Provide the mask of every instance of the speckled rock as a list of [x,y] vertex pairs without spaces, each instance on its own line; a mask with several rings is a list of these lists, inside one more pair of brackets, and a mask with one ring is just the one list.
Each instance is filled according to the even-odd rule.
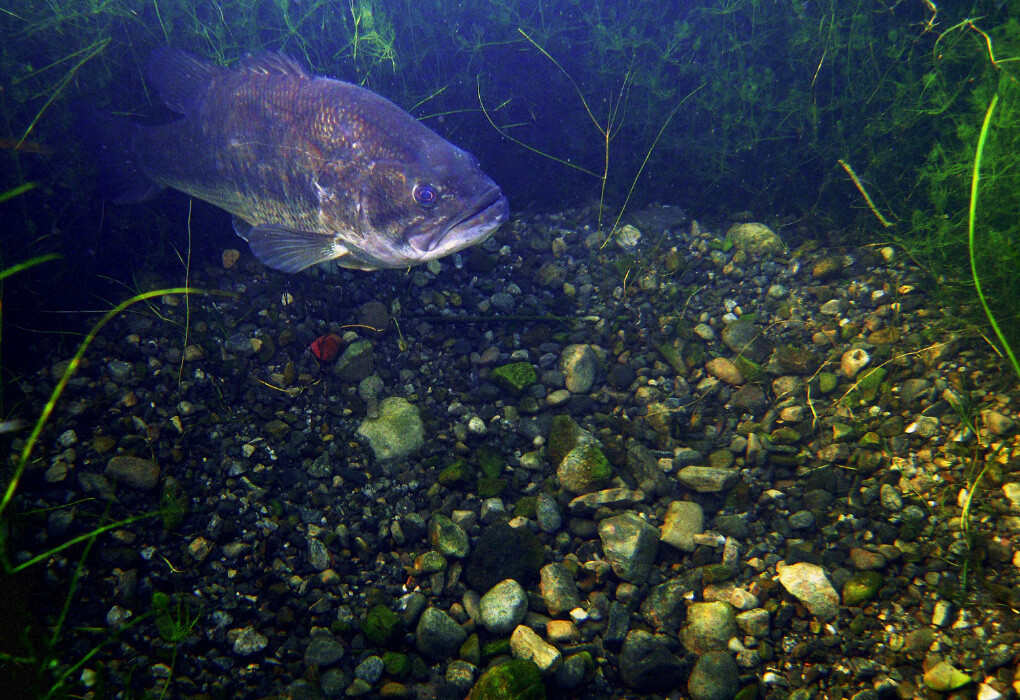
[[740,689],[740,670],[736,662],[728,652],[722,651],[714,651],[700,656],[688,680],[688,691],[692,700],[732,700]]
[[628,512],[621,515],[606,518],[599,522],[598,531],[606,558],[619,578],[631,583],[640,584],[646,580],[655,560],[658,549],[659,539],[659,530],[634,513]]
[[506,579],[487,591],[481,598],[479,602],[479,607],[482,623],[487,631],[495,635],[501,635],[509,633],[522,622],[527,611],[528,603],[526,594],[522,586],[516,581],[512,579]]
[[785,252],[786,247],[781,238],[765,224],[753,222],[738,224],[732,227],[727,231],[726,240],[750,256],[757,257]]
[[812,614],[823,620],[830,620],[837,614],[839,605],[839,596],[828,579],[822,567],[804,562],[786,566],[779,570],[779,581],[787,591],[805,605]]
[[124,455],[118,455],[111,458],[104,471],[105,475],[112,480],[142,491],[150,490],[156,486],[159,480],[160,472],[159,466],[150,460]]
[[510,641],[511,651],[515,659],[532,661],[543,674],[554,673],[562,661],[562,653],[555,647],[544,641],[535,631],[524,625],[519,625],[512,633]]
[[424,655],[432,659],[439,660],[444,659],[454,654],[467,637],[465,630],[454,620],[449,615],[435,607],[429,607],[422,613],[415,631],[415,641],[417,650]]
[[661,530],[661,540],[665,543],[682,551],[693,552],[696,547],[694,540],[694,535],[702,533],[704,528],[704,513],[702,508],[699,504],[689,501],[674,501],[669,504]]
[[730,640],[738,634],[734,608],[728,603],[720,601],[701,603],[692,603],[687,609],[687,622],[681,633],[681,640],[685,648],[690,652],[701,655],[711,651],[719,651],[726,650]]
[[376,459],[384,460],[404,458],[420,449],[424,443],[424,427],[417,407],[401,397],[388,397],[380,403],[378,418],[364,420],[358,429],[359,434],[367,439]]
[[575,394],[583,394],[589,392],[593,386],[598,373],[600,363],[598,354],[593,345],[583,344],[574,344],[566,347],[561,354],[560,367],[565,376],[566,389]]
[[619,656],[619,666],[622,679],[628,686],[641,693],[649,693],[658,691],[667,692],[681,685],[684,675],[683,666],[680,660],[665,647],[664,643],[646,631],[632,630],[626,637]]
[[593,443],[586,443],[572,449],[564,458],[557,469],[557,477],[561,486],[571,492],[577,494],[584,494],[599,490],[607,484],[612,474],[609,463],[599,447]]

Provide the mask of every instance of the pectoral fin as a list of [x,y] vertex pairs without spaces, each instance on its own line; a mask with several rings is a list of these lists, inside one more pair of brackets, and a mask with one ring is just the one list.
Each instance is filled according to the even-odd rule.
[[235,220],[235,229],[239,235],[246,240],[257,259],[267,266],[286,273],[295,273],[314,265],[339,258],[348,254],[348,250],[336,237],[319,233],[296,230],[273,224],[262,224],[244,229],[246,225]]

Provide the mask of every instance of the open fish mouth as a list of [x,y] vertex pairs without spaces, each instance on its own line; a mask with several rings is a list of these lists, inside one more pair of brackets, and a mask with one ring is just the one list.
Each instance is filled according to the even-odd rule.
[[453,222],[446,230],[437,234],[421,234],[410,238],[409,243],[416,250],[426,254],[441,251],[445,254],[456,251],[480,242],[486,238],[508,219],[509,205],[498,186],[493,186],[480,195],[470,207],[466,208],[465,216]]

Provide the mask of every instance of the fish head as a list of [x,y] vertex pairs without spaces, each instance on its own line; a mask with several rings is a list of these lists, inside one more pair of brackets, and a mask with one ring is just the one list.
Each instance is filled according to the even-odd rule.
[[373,162],[362,181],[357,203],[357,225],[349,240],[343,240],[352,262],[365,269],[409,267],[442,257],[484,241],[508,218],[508,202],[495,182],[483,173],[474,157],[430,132],[433,137],[424,141],[407,157]]

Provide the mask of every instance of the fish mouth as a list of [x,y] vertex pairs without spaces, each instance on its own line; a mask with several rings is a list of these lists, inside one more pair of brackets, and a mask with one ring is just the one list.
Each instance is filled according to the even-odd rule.
[[423,233],[411,237],[408,242],[415,250],[433,257],[438,257],[437,252],[444,255],[454,252],[483,241],[508,219],[509,213],[508,201],[499,187],[494,185],[475,199],[462,218],[453,221],[445,230],[438,233]]

